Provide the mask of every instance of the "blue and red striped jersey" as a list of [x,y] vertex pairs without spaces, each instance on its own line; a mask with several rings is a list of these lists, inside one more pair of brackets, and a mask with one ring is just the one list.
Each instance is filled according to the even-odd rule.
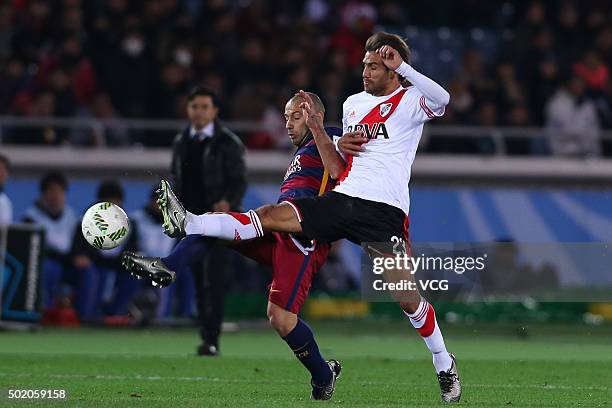
[[[316,145],[311,135],[308,140],[301,146],[297,148],[285,175],[283,183],[281,184],[280,195],[277,202],[290,201],[297,198],[318,196],[323,181],[324,167]],[[342,135],[342,129],[333,127],[326,127],[326,132],[330,137]],[[328,178],[324,191],[328,191],[334,188],[335,182]]]

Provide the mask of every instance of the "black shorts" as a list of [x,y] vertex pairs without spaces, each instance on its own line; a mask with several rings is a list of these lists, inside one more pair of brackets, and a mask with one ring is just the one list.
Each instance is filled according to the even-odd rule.
[[359,245],[365,242],[391,242],[394,235],[408,243],[408,217],[401,209],[387,204],[349,196],[338,192],[331,191],[321,196],[295,199],[291,202],[297,210],[303,233],[308,238],[324,242],[331,242],[341,239],[347,239]]

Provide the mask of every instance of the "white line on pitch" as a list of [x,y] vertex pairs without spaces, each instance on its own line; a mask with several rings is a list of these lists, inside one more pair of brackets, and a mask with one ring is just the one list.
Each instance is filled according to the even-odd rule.
[[[4,373],[0,372],[0,377],[14,377],[18,378],[31,377],[42,377],[60,379],[89,379],[112,380],[132,380],[155,381],[195,381],[229,383],[293,383],[300,384],[303,382],[297,380],[277,379],[264,380],[258,379],[233,379],[214,377],[192,376],[142,376],[138,375],[132,376],[98,375],[70,374],[43,374],[21,373]],[[534,384],[476,384],[464,383],[464,387],[485,388],[508,388],[512,389],[531,388],[536,389],[584,390],[611,391],[612,387],[600,386],[582,386],[546,384],[542,385]],[[355,380],[356,383],[367,385],[389,385],[393,384],[402,385],[423,386],[429,386],[430,384],[399,383],[381,382],[363,381]]]

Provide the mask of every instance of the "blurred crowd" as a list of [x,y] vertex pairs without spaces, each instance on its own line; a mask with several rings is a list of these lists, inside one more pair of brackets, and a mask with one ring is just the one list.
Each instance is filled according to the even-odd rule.
[[[40,181],[40,195],[25,211],[21,221],[40,226],[45,232],[45,242],[41,268],[41,294],[43,314],[42,323],[53,325],[77,325],[82,322],[91,323],[104,323],[108,325],[127,325],[136,319],[141,322],[173,316],[189,318],[193,315],[194,288],[191,270],[177,271],[177,285],[169,288],[154,290],[121,269],[120,258],[123,250],[130,250],[153,256],[166,256],[175,244],[174,240],[164,235],[159,226],[163,219],[152,190],[149,200],[138,210],[130,213],[130,234],[128,239],[116,248],[102,251],[90,246],[81,233],[80,216],[71,207],[66,198],[66,193],[69,187],[68,181],[62,173],[50,172],[43,175]],[[124,190],[117,180],[105,180],[97,187],[96,202],[111,202],[122,207],[124,198]]]
[[[111,119],[120,118],[183,118],[188,90],[196,84],[206,84],[222,96],[221,117],[226,120],[257,122],[262,130],[240,134],[250,148],[271,148],[287,145],[281,113],[284,102],[299,88],[317,92],[326,104],[328,122],[340,122],[342,102],[347,95],[361,90],[361,63],[364,42],[373,31],[383,29],[404,35],[414,50],[414,66],[445,85],[453,97],[441,124],[546,128],[568,136],[554,139],[547,147],[519,141],[506,147],[510,152],[596,155],[609,153],[599,139],[600,130],[612,128],[612,85],[608,72],[612,59],[612,14],[607,1],[518,1],[440,0],[432,3],[394,0],[240,0],[156,0],[138,1],[116,0],[11,0],[0,4],[0,115],[70,117]],[[3,129],[3,142],[58,144],[139,144],[170,145],[174,132],[149,138],[117,125],[103,131],[55,127]],[[483,46],[447,47],[461,32],[484,37]],[[442,139],[428,147],[433,151],[453,150],[452,142]],[[422,56],[435,49],[439,60],[426,62]],[[486,143],[477,142],[466,150],[487,151]]]
[[[63,173],[51,171],[42,175],[39,181],[39,195],[30,205],[18,210],[21,215],[17,219],[10,198],[3,190],[9,179],[10,159],[0,152],[0,229],[15,223],[30,223],[38,226],[45,232],[44,245],[40,267],[42,323],[52,325],[106,324],[110,326],[148,323],[168,319],[194,319],[196,314],[196,274],[192,273],[193,266],[176,271],[177,278],[174,284],[162,289],[152,287],[148,281],[136,279],[121,267],[121,253],[126,250],[137,252],[146,256],[165,257],[171,252],[177,241],[165,235],[161,227],[163,220],[153,187],[140,208],[129,213],[130,234],[122,244],[110,250],[99,250],[88,244],[81,231],[81,214],[74,210],[67,198],[70,182]],[[226,291],[264,293],[270,281],[270,270],[229,250],[224,260],[227,265],[220,280]],[[312,290],[328,293],[354,290],[358,288],[357,276],[348,269],[355,269],[342,247],[347,244],[339,242],[334,245],[326,264],[314,280]],[[93,202],[110,202],[124,208],[124,188],[118,180],[108,179],[100,182]]]

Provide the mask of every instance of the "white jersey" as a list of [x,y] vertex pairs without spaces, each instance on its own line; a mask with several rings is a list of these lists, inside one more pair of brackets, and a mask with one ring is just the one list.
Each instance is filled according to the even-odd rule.
[[43,227],[45,231],[45,235],[46,245],[51,249],[61,254],[68,254],[71,249],[76,228],[79,222],[74,212],[70,207],[66,206],[58,218],[53,218],[46,212],[41,209],[38,205],[34,204],[25,211],[24,218]]
[[343,104],[343,133],[359,130],[363,131],[369,140],[364,146],[366,150],[355,157],[350,155],[347,159],[347,167],[339,179],[334,191],[355,197],[388,204],[401,209],[408,215],[410,202],[408,185],[410,178],[412,165],[422,133],[424,123],[434,117],[443,115],[444,107],[434,111],[427,106],[425,97],[412,85],[407,88],[400,87],[391,94],[377,97],[364,92],[350,96]]

